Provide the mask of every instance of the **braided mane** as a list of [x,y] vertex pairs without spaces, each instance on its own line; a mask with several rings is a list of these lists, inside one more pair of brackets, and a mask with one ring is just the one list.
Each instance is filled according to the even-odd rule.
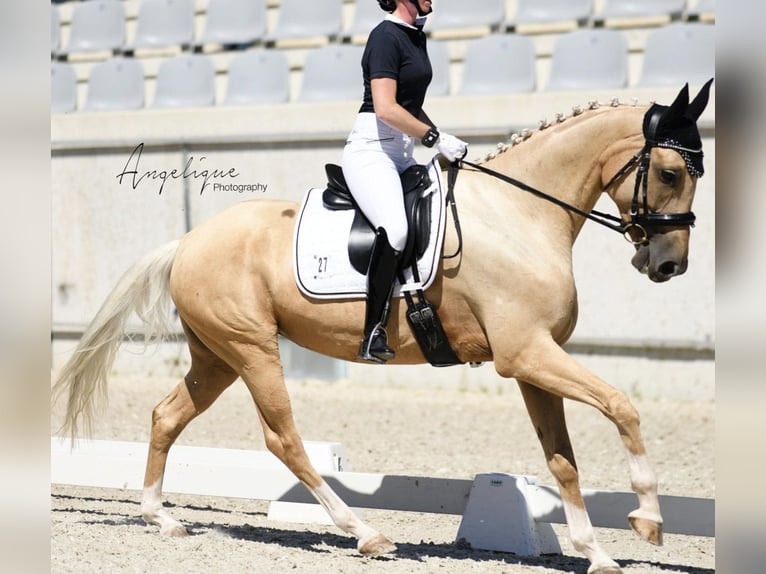
[[632,103],[628,104],[622,103],[618,98],[614,98],[607,104],[600,103],[595,100],[590,100],[585,108],[580,105],[573,106],[571,114],[556,113],[552,123],[546,119],[538,121],[538,129],[524,129],[519,132],[512,134],[507,141],[498,143],[496,150],[488,153],[483,157],[475,160],[476,163],[481,164],[496,158],[499,155],[505,152],[510,148],[520,144],[530,138],[536,132],[542,131],[552,126],[562,123],[568,119],[582,115],[586,111],[595,110],[604,106],[617,107],[625,105],[634,107],[638,105],[638,98],[633,98]]

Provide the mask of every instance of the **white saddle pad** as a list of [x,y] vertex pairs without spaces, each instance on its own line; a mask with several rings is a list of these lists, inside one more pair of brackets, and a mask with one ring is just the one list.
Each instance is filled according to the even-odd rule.
[[[366,277],[355,270],[349,261],[347,245],[354,214],[354,210],[332,211],[325,208],[322,201],[323,188],[312,188],[306,193],[295,228],[294,241],[294,268],[296,281],[300,290],[309,297],[323,299],[362,298],[366,296]],[[423,193],[424,197],[433,193],[431,204],[431,228],[428,246],[418,265],[421,282],[417,287],[427,288],[435,279],[444,235],[446,195],[438,162],[435,157],[427,166],[432,185]],[[407,269],[405,273],[405,285],[407,290],[415,287],[411,270]],[[397,281],[393,296],[402,296],[402,286]]]

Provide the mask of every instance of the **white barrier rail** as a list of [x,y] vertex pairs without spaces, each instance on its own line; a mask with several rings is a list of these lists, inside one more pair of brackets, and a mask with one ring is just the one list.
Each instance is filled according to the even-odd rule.
[[[551,523],[566,524],[558,489],[536,484],[535,478],[506,474],[479,474],[473,480],[445,478],[401,476],[350,472],[340,443],[306,441],[305,447],[313,464],[346,503],[351,507],[458,515],[463,517],[457,536],[476,548],[508,552],[529,556],[561,552]],[[174,445],[169,454],[164,483],[164,492],[253,499],[273,501],[268,518],[285,521],[308,522],[328,522],[328,517],[294,475],[275,457],[267,452]],[[71,447],[69,442],[54,437],[51,441],[51,483],[134,490],[141,490],[148,445],[143,443],[108,441],[80,441]],[[715,499],[660,495],[660,504],[663,513],[665,533],[715,537]],[[594,527],[629,529],[627,514],[636,507],[636,494],[629,492],[584,490],[583,494]]]

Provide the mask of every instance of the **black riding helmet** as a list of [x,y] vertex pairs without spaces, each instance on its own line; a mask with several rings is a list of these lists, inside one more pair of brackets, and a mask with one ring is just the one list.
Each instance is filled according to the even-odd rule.
[[[390,13],[396,9],[396,4],[395,0],[377,0],[380,7],[383,10]],[[424,16],[431,13],[433,10],[432,6],[426,13],[422,11],[418,0],[409,0],[416,5],[419,16]]]

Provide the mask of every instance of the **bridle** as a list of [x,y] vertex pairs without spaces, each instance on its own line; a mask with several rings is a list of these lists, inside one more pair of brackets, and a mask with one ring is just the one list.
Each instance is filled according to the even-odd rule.
[[[639,163],[630,211],[631,221],[625,227],[623,234],[632,228],[637,229],[641,234],[641,239],[632,243],[639,244],[645,244],[648,240],[647,228],[660,227],[693,227],[696,220],[695,214],[691,211],[683,213],[650,213],[648,206],[648,177],[651,151],[652,147],[664,147],[674,149],[680,153],[689,152],[701,152],[701,150],[689,150],[671,141],[657,141],[656,134],[663,112],[658,108],[646,113],[651,113],[644,131],[645,139],[645,144],[640,152],[630,160],[623,168],[627,174],[635,163]],[[602,190],[606,191],[622,174],[618,171],[617,175],[610,180]],[[639,188],[641,197],[639,201]]]
[[[450,186],[454,184],[458,169],[467,166],[503,181],[622,234],[630,242],[637,246],[647,244],[650,236],[649,230],[656,227],[693,227],[696,220],[695,214],[691,211],[683,213],[651,213],[648,206],[648,179],[651,151],[653,147],[662,147],[674,149],[680,153],[698,153],[702,150],[689,150],[670,140],[657,141],[656,134],[663,112],[659,109],[650,109],[647,114],[651,113],[644,131],[645,143],[641,150],[629,159],[603,187],[602,192],[606,191],[622,178],[638,167],[630,213],[630,220],[627,224],[619,217],[593,210],[588,212],[582,210],[516,179],[478,164],[464,160],[460,160],[450,166]],[[638,239],[631,238],[629,231],[635,231],[639,233]]]

